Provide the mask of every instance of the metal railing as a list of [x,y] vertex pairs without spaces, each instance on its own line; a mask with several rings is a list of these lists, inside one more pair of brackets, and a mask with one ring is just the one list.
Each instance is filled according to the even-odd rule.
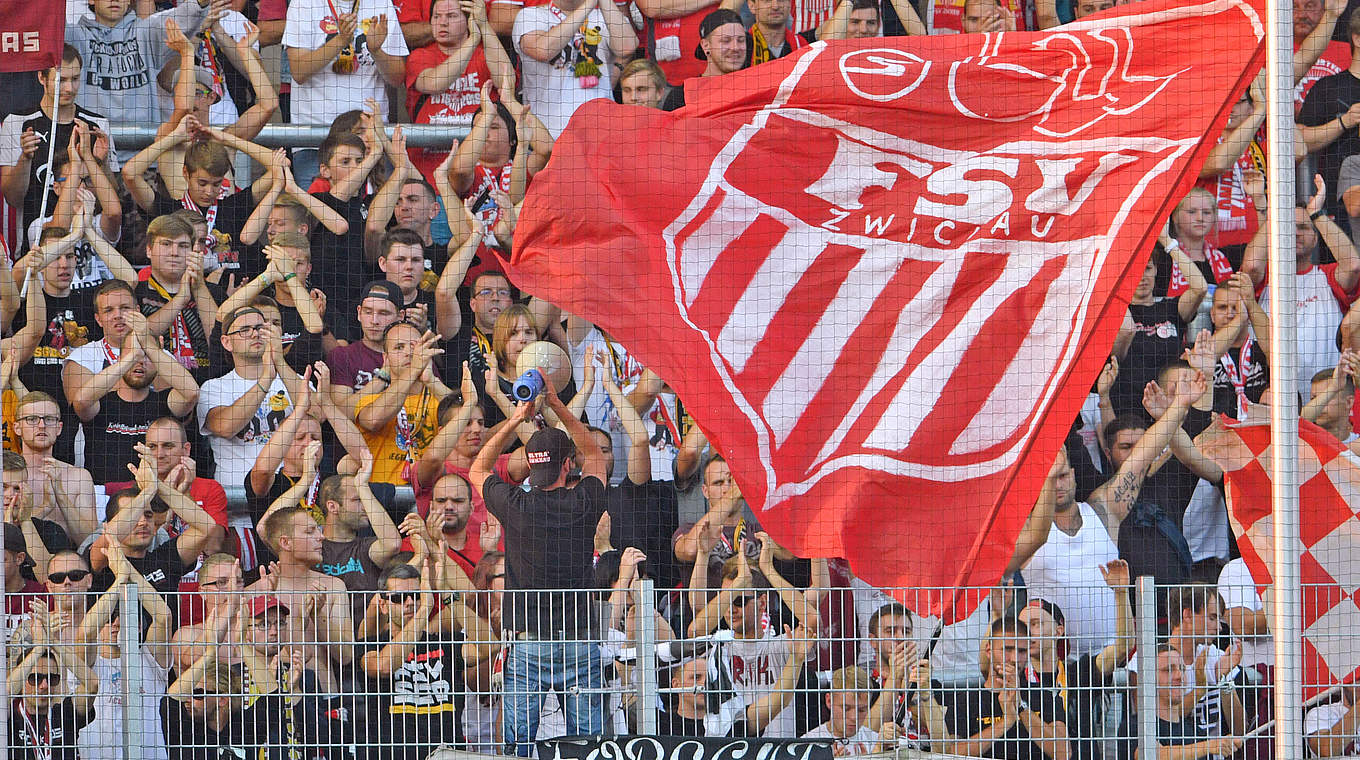
[[[1030,605],[1023,588],[976,589],[985,602],[980,614],[950,626],[878,606],[876,631],[868,630],[851,588],[812,589],[817,625],[793,626],[800,618],[785,591],[749,588],[667,591],[644,579],[627,588],[532,592],[419,590],[409,572],[382,591],[329,591],[288,578],[241,589],[157,593],[147,583],[117,583],[106,594],[52,593],[14,628],[7,673],[22,716],[77,709],[86,694],[94,700],[93,721],[65,740],[96,758],[106,749],[131,760],[204,756],[209,747],[303,748],[328,758],[411,757],[529,753],[541,742],[561,735],[652,736],[699,730],[709,735],[815,739],[839,754],[1020,756],[1043,760],[1115,760],[1139,752],[1141,760],[1154,760],[1166,746],[1204,745],[1195,757],[1269,757],[1273,723],[1256,708],[1269,672],[1236,665],[1224,631],[1166,631],[1167,598],[1186,599],[1141,578],[1134,588],[1113,588],[1136,603],[1136,620],[1095,652],[1055,625],[1052,607]],[[33,734],[21,721],[10,731],[6,757],[23,757]],[[970,678],[942,672],[948,656],[967,658],[970,648],[977,660]],[[910,602],[953,594],[953,590],[903,589],[891,595]],[[684,596],[717,601],[718,609],[687,610]],[[1175,649],[1197,641],[1196,651],[1212,653],[1208,665]],[[1336,692],[1316,701],[1332,715]],[[1196,597],[1220,604],[1211,586]],[[1147,654],[1135,672],[1128,653]],[[1268,746],[1237,754],[1252,739]],[[1017,628],[1010,619],[1029,620],[1032,628]],[[172,637],[167,614],[179,619]]]

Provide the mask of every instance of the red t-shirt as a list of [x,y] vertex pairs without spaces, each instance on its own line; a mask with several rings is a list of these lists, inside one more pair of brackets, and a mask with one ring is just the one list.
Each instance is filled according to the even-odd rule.
[[[488,513],[483,499],[476,489],[471,489],[473,509],[468,522],[465,547],[458,552],[449,552],[451,556],[471,575],[473,568],[482,555],[480,544],[481,529],[487,519]],[[408,467],[405,474],[413,490],[417,513],[423,519],[428,515],[433,491],[434,483],[426,484],[420,482],[414,467]],[[508,469],[511,454],[503,454],[496,459],[493,470],[498,477],[507,482],[513,482]],[[444,474],[454,473],[467,478],[471,468],[458,467],[446,461],[444,467]],[[408,539],[403,539],[402,551],[412,550]]]
[[[411,52],[406,67],[407,107],[414,123],[448,125],[469,128],[480,107],[480,89],[485,82],[493,81],[481,46],[474,50],[462,75],[456,79],[444,93],[431,95],[419,92],[414,85],[423,72],[444,62],[448,57],[437,44],[432,43]],[[435,186],[434,169],[447,157],[448,151],[416,148],[410,148],[408,152],[412,161],[428,182]]]
[[[489,199],[478,212],[478,216],[487,232],[486,236],[478,249],[474,263],[470,267],[463,282],[470,285],[483,271],[492,270],[502,271],[505,269],[494,249],[495,241],[491,231],[500,218],[500,211]],[[464,199],[478,196],[489,187],[498,186],[501,191],[509,193],[511,181],[512,166],[509,162],[498,169],[491,169],[479,164],[475,165],[473,182],[468,192],[460,196]]]

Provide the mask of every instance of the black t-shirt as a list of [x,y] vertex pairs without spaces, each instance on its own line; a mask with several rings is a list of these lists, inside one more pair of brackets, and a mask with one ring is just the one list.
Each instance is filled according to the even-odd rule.
[[[461,634],[426,633],[408,654],[402,664],[392,672],[390,679],[368,680],[367,692],[378,696],[370,702],[367,736],[371,746],[368,757],[374,760],[423,760],[441,744],[453,745],[461,742],[461,719],[464,703],[463,662],[461,656]],[[390,639],[363,641],[358,658],[368,651],[377,651],[389,643]]]
[[115,390],[101,398],[99,411],[91,420],[81,423],[85,433],[85,467],[90,473],[96,486],[111,482],[125,482],[130,478],[126,465],[137,461],[134,445],[143,440],[149,423],[159,417],[174,416],[168,404],[169,390],[151,391],[142,401],[125,401]]
[[251,748],[249,756],[254,760],[288,760],[300,756],[304,758],[344,756],[337,746],[345,741],[342,722],[327,717],[327,704],[316,696],[321,690],[312,673],[307,671],[297,692],[304,695],[294,703],[288,703],[289,696],[276,692],[260,696],[247,706],[238,718],[242,725],[241,736],[244,744]]
[[1249,340],[1242,348],[1232,347],[1216,362],[1213,380],[1213,413],[1224,414],[1234,419],[1238,419],[1239,407],[1236,387],[1241,384],[1243,392],[1251,403],[1258,403],[1271,382],[1267,355],[1256,340]]
[[1038,673],[1031,670],[1028,674],[1031,683],[1059,697],[1064,707],[1068,719],[1066,726],[1075,756],[1081,760],[1095,760],[1101,756],[1096,739],[1100,736],[1098,728],[1104,702],[1104,689],[1110,686],[1111,680],[1096,667],[1096,655],[1086,654],[1074,661],[1064,661],[1055,673]]
[[[595,528],[606,507],[605,487],[597,477],[585,477],[573,488],[559,488],[547,491],[534,488],[527,490],[505,482],[493,474],[484,482],[483,491],[486,507],[502,523],[506,550],[506,597],[502,611],[503,626],[506,630],[546,635],[559,631],[575,632],[589,629],[590,593],[567,591],[571,589],[587,589],[593,585],[593,539]],[[551,594],[514,594],[515,590],[557,590],[563,591]]]
[[67,697],[54,701],[50,710],[40,709],[30,713],[22,707],[22,700],[17,699],[12,702],[9,713],[9,757],[13,760],[77,760],[77,733],[94,718],[94,712],[92,708],[83,715],[76,710],[72,698]]
[[[149,551],[144,557],[127,557],[130,564],[141,573],[152,586],[163,595],[175,593],[181,577],[191,569],[182,561],[178,548],[179,536]],[[92,590],[102,592],[112,586],[116,576],[106,567],[93,575]],[[84,556],[89,560],[89,550]]]
[[[39,149],[30,162],[28,189],[23,200],[23,218],[30,221],[41,218],[42,201],[44,190],[48,193],[47,209],[49,213],[55,208],[58,200],[56,193],[52,192],[47,159],[49,146],[48,141],[52,131],[52,121],[38,108],[28,114],[7,116],[4,121],[17,120],[16,133],[20,134],[30,128],[43,139]],[[65,151],[70,141],[76,118],[88,126],[96,126],[108,134],[108,122],[102,115],[76,105],[72,122],[58,123],[55,146],[57,151]],[[20,235],[27,242],[23,248],[15,246],[16,250],[25,250],[37,241],[27,241],[27,230],[22,229]]]
[[611,519],[611,545],[623,549],[631,546],[640,549],[648,558],[648,569],[661,588],[672,588],[688,578],[682,578],[671,548],[671,538],[678,528],[677,499],[674,481],[650,481],[640,485],[625,477],[621,484],[607,487],[607,510]]
[[[663,710],[657,710],[657,735],[666,736],[693,737],[709,737],[703,718],[696,719],[686,718],[676,713]],[[734,722],[728,732],[717,738],[727,737],[737,738],[750,736],[748,724],[743,717]]]
[[358,337],[358,328],[355,310],[361,298],[363,286],[371,279],[364,256],[363,236],[369,199],[359,196],[344,202],[327,192],[313,195],[339,214],[349,223],[349,230],[343,235],[335,235],[318,223],[313,234],[311,284],[327,293],[327,313],[333,315],[332,328],[337,338],[349,339]]
[[[1171,518],[1177,527],[1183,531],[1184,515],[1200,478],[1177,458],[1171,457],[1155,472],[1146,477],[1139,498],[1156,504]],[[1192,408],[1188,411],[1181,427],[1192,440],[1206,429],[1212,423],[1212,414]]]
[[45,548],[49,554],[54,554],[60,551],[74,550],[76,546],[59,523],[36,517],[31,520]]
[[[349,592],[372,592],[378,589],[377,580],[383,569],[370,559],[369,549],[377,541],[376,536],[360,536],[352,541],[342,542],[322,540],[322,561],[317,570],[329,576],[340,578]],[[353,620],[362,621],[371,593],[350,593]]]
[[[210,349],[209,336],[212,326],[203,324],[197,311],[195,299],[191,297],[162,339],[162,347],[192,373],[196,382],[201,384],[212,377],[212,353]],[[153,276],[149,280],[138,283],[135,289],[135,298],[140,311],[149,318],[167,304],[174,297]],[[215,303],[220,304],[225,298],[225,291],[211,283],[206,283]],[[172,285],[178,288],[178,282]]]
[[[976,736],[994,723],[1003,720],[1003,711],[996,692],[988,690],[967,690],[947,693],[945,697],[946,721],[951,734],[962,739]],[[1045,760],[1046,756],[1030,736],[1022,721],[1016,721],[1014,725],[984,753],[982,757],[1012,760]],[[1021,690],[1021,700],[1046,723],[1066,722],[1065,710],[1061,702],[1051,691],[1028,685]]]
[[[1352,105],[1360,101],[1360,81],[1346,69],[1336,74],[1319,79],[1309,91],[1296,118],[1298,123],[1305,126],[1320,126],[1334,120]],[[1349,218],[1337,192],[1340,167],[1345,158],[1360,151],[1360,132],[1354,126],[1342,132],[1341,136],[1318,153],[1318,170],[1322,175],[1328,189],[1330,213],[1341,219]]]
[[1134,323],[1134,335],[1111,392],[1111,400],[1115,413],[1143,412],[1142,401],[1145,385],[1155,379],[1159,370],[1168,363],[1180,357],[1185,344],[1186,324],[1180,315],[1177,298],[1159,300],[1150,305],[1130,305],[1129,311]]
[[[1179,721],[1174,722],[1165,720],[1158,716],[1157,723],[1157,739],[1159,744],[1163,746],[1181,746],[1195,744],[1210,738],[1208,732],[1196,719],[1195,711],[1191,710]],[[1209,759],[1218,758],[1218,755],[1207,755]]]
[[162,724],[169,760],[235,760],[248,756],[252,746],[245,735],[245,727],[237,715],[233,715],[224,725],[220,731],[211,729],[204,721],[196,719],[188,712],[180,701],[168,696],[162,700],[161,708]]
[[[80,422],[66,398],[62,383],[62,369],[65,358],[72,350],[102,337],[102,329],[95,323],[92,290],[79,291],[72,290],[67,296],[46,295],[47,327],[31,360],[19,369],[19,378],[30,391],[41,391],[50,395],[56,400],[62,416],[63,429],[54,446],[54,457],[67,462],[74,462],[74,443]],[[15,332],[27,325],[27,313],[21,308],[12,323]]]
[[[209,233],[217,242],[214,253],[224,271],[224,276],[235,273],[239,278],[247,273],[242,271],[245,260],[244,251],[245,247],[240,240],[240,233],[257,204],[249,187],[219,200],[214,208],[196,209],[209,219]],[[188,208],[181,200],[174,199],[158,191],[154,197],[150,214],[153,218]],[[248,274],[253,277],[257,272]]]

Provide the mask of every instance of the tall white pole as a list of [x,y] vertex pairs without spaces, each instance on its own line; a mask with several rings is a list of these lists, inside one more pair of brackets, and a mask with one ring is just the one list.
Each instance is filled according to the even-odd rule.
[[1275,537],[1273,576],[1274,588],[1271,622],[1276,652],[1275,686],[1276,760],[1301,760],[1302,736],[1302,601],[1300,574],[1297,450],[1298,408],[1296,385],[1298,362],[1296,332],[1296,269],[1294,223],[1295,196],[1292,51],[1293,47],[1292,1],[1288,0],[1266,0],[1268,130],[1269,247],[1270,311],[1272,319],[1271,394],[1272,463],[1273,475],[1272,509]]

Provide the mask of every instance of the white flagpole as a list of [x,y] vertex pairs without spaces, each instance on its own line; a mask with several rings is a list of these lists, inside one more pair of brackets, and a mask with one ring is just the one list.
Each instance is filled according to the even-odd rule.
[[1298,366],[1296,331],[1296,270],[1294,220],[1295,192],[1293,149],[1294,144],[1292,51],[1293,41],[1292,1],[1288,0],[1267,0],[1265,21],[1267,53],[1269,236],[1269,269],[1272,354],[1271,365],[1272,511],[1275,539],[1273,574],[1274,586],[1271,621],[1276,657],[1275,682],[1276,760],[1300,760],[1303,743],[1302,603],[1300,561],[1298,471],[1298,403],[1296,393]]
[[[54,156],[58,130],[58,117],[60,105],[61,61],[58,59],[58,64],[54,69],[51,123],[47,161],[47,183],[52,182],[52,163]],[[39,219],[45,218],[50,193],[47,186],[41,189],[42,197]],[[25,224],[29,223],[33,220],[24,220]]]

